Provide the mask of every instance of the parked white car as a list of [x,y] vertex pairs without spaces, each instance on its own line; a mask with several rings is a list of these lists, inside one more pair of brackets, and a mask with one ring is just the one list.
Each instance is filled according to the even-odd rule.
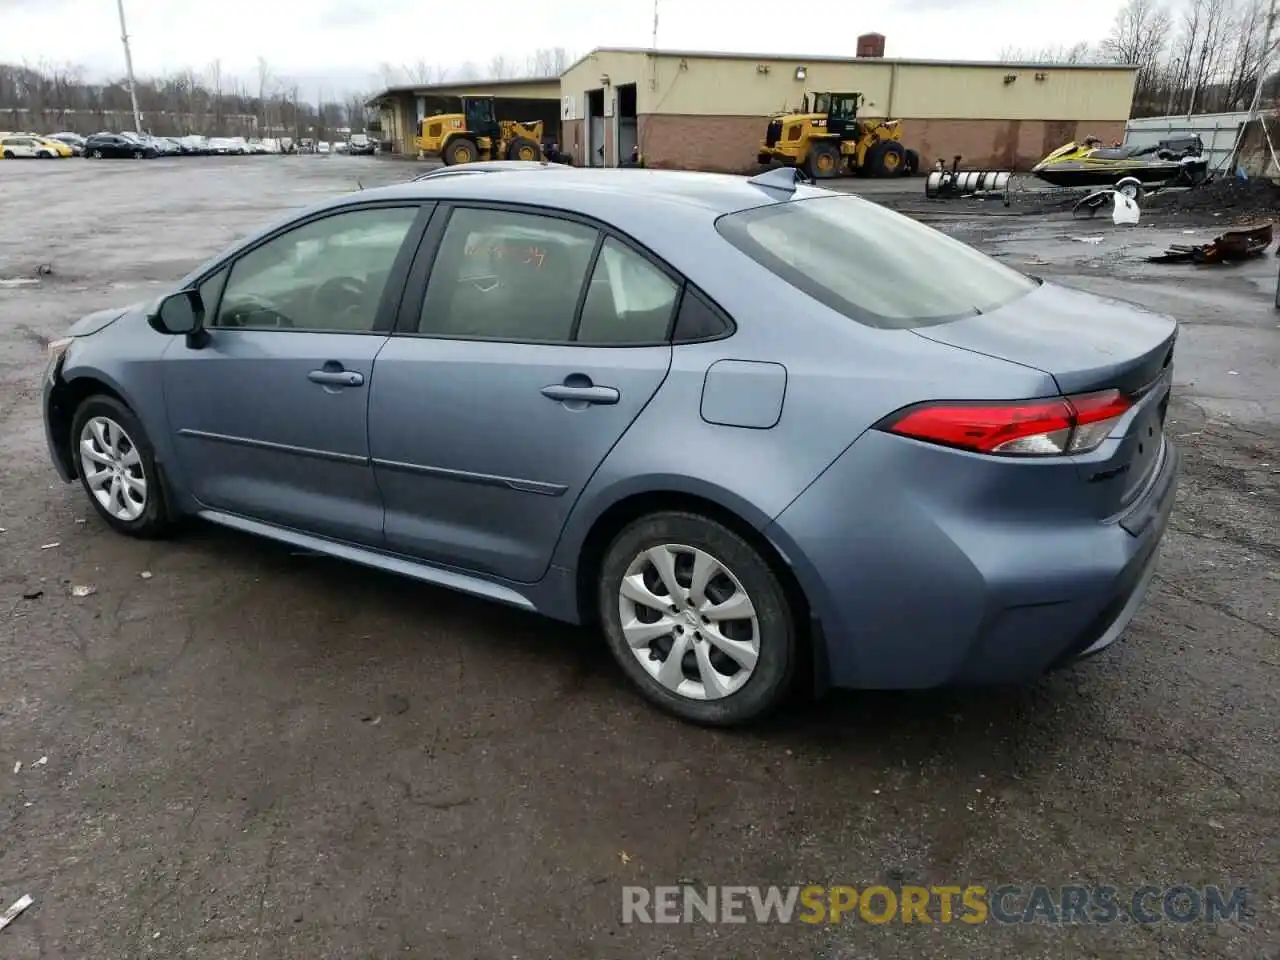
[[52,159],[56,157],[53,148],[32,137],[26,136],[9,136],[0,141],[0,157],[7,159],[29,158]]
[[319,154],[330,154],[330,143],[326,141],[318,141],[315,146],[315,152]]

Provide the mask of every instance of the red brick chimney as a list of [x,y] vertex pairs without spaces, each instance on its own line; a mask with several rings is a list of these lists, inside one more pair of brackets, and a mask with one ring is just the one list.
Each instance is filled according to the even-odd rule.
[[857,58],[883,58],[885,54],[885,36],[877,33],[869,33],[857,37]]

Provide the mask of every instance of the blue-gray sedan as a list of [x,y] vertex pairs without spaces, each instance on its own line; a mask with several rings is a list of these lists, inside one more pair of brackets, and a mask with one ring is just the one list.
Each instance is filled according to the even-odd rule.
[[796,182],[788,170],[747,178],[655,171],[506,168],[481,175],[436,177],[335,199],[264,230],[196,270],[159,302],[88,315],[51,348],[43,406],[53,463],[65,482],[79,481],[104,522],[123,534],[152,538],[191,516],[578,623],[597,623],[626,675],[655,703],[694,722],[729,725],[762,715],[797,687],[898,688],[1019,681],[1101,650],[1120,637],[1145,596],[1174,497],[1178,457],[1164,433],[1176,332],[1174,320],[1027,277],[934,230],[864,200]]

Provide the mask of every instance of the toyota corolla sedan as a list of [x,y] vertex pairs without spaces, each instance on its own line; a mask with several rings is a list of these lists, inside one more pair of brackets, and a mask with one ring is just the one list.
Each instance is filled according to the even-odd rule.
[[650,701],[692,722],[728,725],[762,716],[796,688],[913,688],[1022,681],[1104,649],[1123,634],[1147,592],[1174,497],[1179,458],[1164,432],[1176,332],[1173,319],[1029,278],[936,231],[864,200],[819,189],[780,169],[752,179],[678,172],[504,169],[477,176],[441,176],[338,198],[271,226],[201,266],[157,302],[88,315],[51,348],[43,401],[50,454],[63,481],[78,482],[104,522],[124,535],[155,538],[189,516],[598,629],[627,676]]

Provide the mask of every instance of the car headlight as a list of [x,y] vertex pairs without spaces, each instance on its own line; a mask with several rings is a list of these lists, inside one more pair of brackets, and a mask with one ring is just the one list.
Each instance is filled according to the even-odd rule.
[[74,341],[72,336],[51,341],[48,345],[48,362],[46,372],[46,377],[49,383],[53,383],[56,378],[59,368],[67,350]]

